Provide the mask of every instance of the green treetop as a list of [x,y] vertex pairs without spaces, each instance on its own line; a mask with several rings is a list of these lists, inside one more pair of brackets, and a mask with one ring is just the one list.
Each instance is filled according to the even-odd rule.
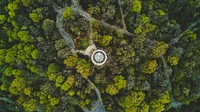
[[73,75],[69,75],[71,76],[68,76],[66,80],[61,86],[61,90],[65,91],[69,90],[69,87],[70,89],[73,85],[75,81],[75,77]]
[[101,37],[99,42],[101,46],[105,46],[104,47],[109,45],[112,39],[112,36],[108,35],[103,36]]
[[30,112],[34,112],[36,110],[37,104],[37,100],[32,98],[32,99],[29,100],[24,102],[23,105],[23,106],[26,110]]
[[131,112],[129,111],[130,109],[137,110],[137,107],[142,103],[145,98],[145,94],[143,92],[139,92],[133,91],[131,94],[126,96],[121,99],[120,98],[119,105],[125,109],[126,111],[127,112]]
[[3,24],[6,20],[7,19],[5,15],[0,15],[0,24]]
[[119,92],[118,91],[117,87],[113,84],[108,84],[110,85],[107,85],[106,89],[106,93],[110,94],[111,95],[115,95]]
[[34,40],[34,39],[29,33],[29,31],[19,31],[17,35],[19,37],[20,41],[28,43],[26,42],[33,42]]
[[140,13],[142,8],[141,1],[139,0],[134,0],[131,8],[131,11],[138,13]]
[[42,18],[43,20],[42,10],[44,9],[40,8],[36,8],[38,9],[32,10],[32,13],[29,13],[29,17],[33,22],[38,23]]
[[10,93],[17,95],[17,94],[21,94],[22,93],[24,88],[25,88],[26,84],[26,80],[24,78],[18,77],[17,78],[12,81],[14,82],[12,82],[10,87],[9,88]]
[[90,72],[90,63],[88,62],[84,59],[79,59],[81,60],[78,60],[76,68],[78,73],[80,73],[81,74],[83,78],[87,78],[89,76]]
[[71,56],[67,57],[64,61],[64,64],[67,66],[73,68],[71,67],[75,67],[78,60],[78,56]]
[[168,60],[171,65],[174,66],[178,64],[179,58],[176,56],[168,56]]
[[64,19],[68,20],[69,19],[74,19],[74,14],[72,10],[72,7],[68,7],[64,10],[63,15]]
[[115,85],[118,89],[119,90],[126,87],[126,82],[125,78],[121,75],[118,75],[113,78]]
[[157,63],[156,60],[150,60],[152,61],[147,61],[143,64],[141,66],[141,72],[145,73],[146,74],[150,74],[154,73],[157,67]]
[[152,49],[150,56],[153,58],[157,58],[161,56],[159,55],[164,55],[166,52],[169,46],[167,46],[169,45],[164,42],[161,42],[157,41],[156,40],[155,45]]

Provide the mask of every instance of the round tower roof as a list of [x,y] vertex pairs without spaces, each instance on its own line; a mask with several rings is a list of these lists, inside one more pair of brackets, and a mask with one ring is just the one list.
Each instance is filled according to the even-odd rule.
[[99,50],[95,50],[92,54],[91,57],[92,63],[98,66],[100,66],[104,64],[106,62],[107,58],[107,54],[102,50],[98,49]]

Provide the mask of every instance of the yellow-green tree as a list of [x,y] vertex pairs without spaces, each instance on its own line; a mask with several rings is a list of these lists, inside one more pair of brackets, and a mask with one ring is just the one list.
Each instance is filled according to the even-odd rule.
[[169,45],[164,42],[156,41],[155,44],[156,45],[152,48],[150,56],[153,58],[157,58],[161,56],[159,55],[164,55],[166,52],[169,46],[167,46]]
[[176,56],[168,56],[168,60],[171,65],[174,66],[178,64],[179,58]]
[[118,93],[118,89],[114,84],[111,84],[107,85],[106,89],[106,93],[110,94],[111,95],[116,95]]
[[33,22],[38,23],[41,19],[42,21],[43,17],[42,12],[43,8],[36,8],[34,11],[33,9],[31,13],[29,13],[29,17]]
[[101,46],[105,46],[104,47],[109,45],[112,39],[112,36],[108,35],[103,36],[101,37],[99,42]]
[[34,112],[36,110],[37,104],[37,100],[32,98],[32,99],[29,100],[24,102],[23,105],[23,106],[26,110],[30,112]]
[[65,59],[64,62],[65,65],[72,68],[73,67],[75,67],[78,60],[78,56],[77,55],[75,56],[70,56]]
[[80,73],[81,74],[83,78],[87,78],[89,76],[90,72],[90,63],[88,62],[84,59],[79,59],[81,60],[78,60],[76,68],[78,73]]
[[49,99],[51,106],[54,106],[59,103],[59,98],[50,98],[50,101]]
[[61,90],[66,91],[70,89],[73,85],[75,81],[75,77],[73,75],[69,75],[71,76],[68,76],[66,80],[61,86]]
[[171,102],[171,100],[170,95],[168,91],[165,92],[161,94],[160,94],[158,98],[153,100],[149,103],[150,107],[150,111],[155,112],[161,112],[165,110],[165,105]]
[[118,89],[119,90],[126,87],[126,82],[125,78],[121,75],[118,75],[113,78],[114,82],[114,84]]
[[132,3],[131,11],[138,13],[140,13],[142,8],[141,1],[139,0],[133,0],[133,5]]
[[73,7],[66,7],[63,13],[63,18],[67,20],[72,19],[74,19],[74,14],[72,8]]
[[56,87],[60,87],[61,85],[64,81],[65,77],[61,75],[59,75],[58,77],[57,75],[56,82]]
[[143,64],[142,64],[140,68],[141,72],[145,73],[146,74],[150,74],[154,73],[157,67],[157,63],[156,60],[150,60],[148,61],[147,61]]
[[9,88],[9,92],[16,95],[19,94],[21,94],[22,93],[24,88],[25,88],[26,84],[26,80],[24,78],[18,77],[17,78],[13,80],[10,87]]
[[[137,112],[142,109],[139,108],[139,107],[142,103],[144,106],[143,102],[145,98],[145,93],[138,91],[139,92],[133,91],[132,93],[120,99],[119,104],[119,105],[125,109],[125,112]],[[148,107],[147,108],[148,110]]]
[[7,19],[5,15],[0,15],[0,24],[3,24],[6,20]]

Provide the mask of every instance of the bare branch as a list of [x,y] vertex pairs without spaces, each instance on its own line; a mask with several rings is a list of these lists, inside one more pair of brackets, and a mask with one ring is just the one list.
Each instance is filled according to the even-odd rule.
[[126,35],[133,37],[137,37],[137,35],[130,32],[125,29],[122,29],[113,25],[111,25],[103,21],[98,20],[94,18],[88,13],[82,9],[77,0],[72,0],[73,6],[72,7],[73,11],[77,13],[83,17],[88,21],[91,22],[89,21],[94,21],[100,23],[102,26],[111,28],[112,29],[116,30]]
[[118,4],[120,9],[121,16],[123,28],[124,29],[126,30],[127,29],[125,21],[124,17],[125,19],[125,14],[124,16],[122,9],[121,2],[122,1],[118,0]]
[[194,27],[199,23],[200,23],[200,20],[197,21],[193,23],[183,32],[177,37],[173,39],[167,44],[172,45],[174,45],[172,44],[178,43],[178,42],[183,35],[188,31],[192,29]]

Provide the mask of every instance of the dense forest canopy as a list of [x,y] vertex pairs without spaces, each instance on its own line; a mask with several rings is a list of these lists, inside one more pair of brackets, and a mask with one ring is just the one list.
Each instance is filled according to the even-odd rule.
[[[88,78],[93,82],[100,92],[103,104],[106,112],[137,112],[188,111],[200,111],[199,105],[200,101],[200,14],[200,0],[1,0],[0,3],[0,112],[82,112],[83,108],[93,109],[97,96],[92,85],[88,82]],[[68,41],[67,43],[63,36],[66,32],[73,41],[75,49],[84,50],[90,45],[91,39],[98,49],[103,49],[107,54],[108,58],[107,63],[100,67],[94,65],[89,57],[80,53],[73,53]],[[62,20],[62,29],[60,26],[58,19]]]

